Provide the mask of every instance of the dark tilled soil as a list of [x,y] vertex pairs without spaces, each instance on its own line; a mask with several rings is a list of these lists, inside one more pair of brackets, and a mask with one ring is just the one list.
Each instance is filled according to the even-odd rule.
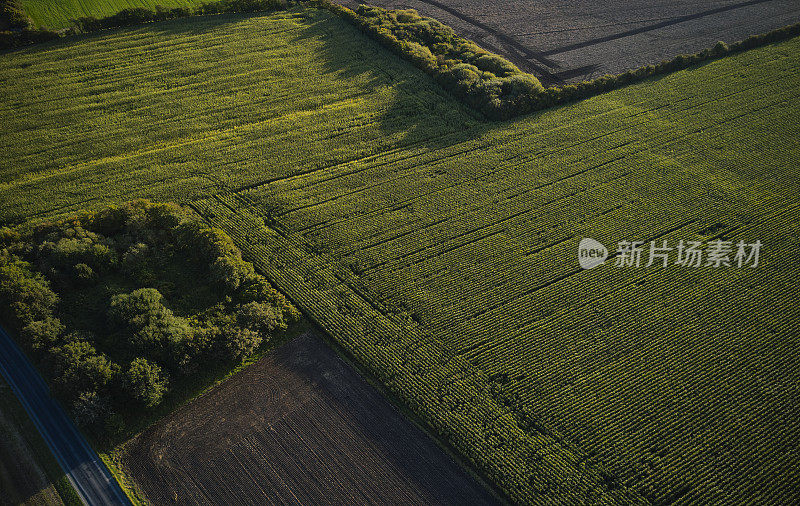
[[496,501],[481,487],[424,433],[404,418],[377,392],[315,336],[305,335],[289,343],[139,435],[124,447],[123,465],[153,504],[488,504]]
[[[546,0],[370,0],[363,2],[388,8],[414,8],[423,14],[437,18],[487,49],[506,56],[523,69],[538,75],[547,84],[579,81],[659,62],[682,53],[693,53],[714,45],[718,41],[734,42],[750,36],[800,21],[800,1],[794,0],[681,0],[675,1],[653,0],[574,0],[568,1]],[[341,0],[343,4],[353,7],[360,3],[352,0]]]

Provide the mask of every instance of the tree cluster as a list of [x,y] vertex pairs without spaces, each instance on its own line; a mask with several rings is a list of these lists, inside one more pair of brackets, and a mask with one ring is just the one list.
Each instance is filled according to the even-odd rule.
[[[0,229],[0,318],[16,330],[21,344],[37,359],[51,387],[81,424],[103,427],[120,411],[156,407],[168,392],[172,380],[188,377],[205,367],[245,360],[268,338],[300,315],[243,257],[226,233],[203,224],[181,207],[137,201],[91,214],[85,213],[67,220],[39,225],[30,230]],[[191,298],[191,294],[179,293],[163,282],[171,268],[174,277],[189,272],[198,278],[187,280],[190,285],[205,289],[214,299],[188,313],[177,315],[170,306],[170,298]],[[86,307],[74,307],[76,296]],[[71,307],[64,307],[64,298],[71,300]]]

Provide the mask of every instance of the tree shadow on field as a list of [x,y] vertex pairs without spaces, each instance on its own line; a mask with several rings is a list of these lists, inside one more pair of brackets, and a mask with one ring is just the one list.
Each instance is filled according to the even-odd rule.
[[430,76],[345,21],[328,12],[309,10],[305,27],[290,43],[297,43],[314,41],[321,75],[341,82],[342,86],[352,89],[354,100],[370,95],[375,98],[368,103],[381,113],[376,124],[385,136],[399,137],[404,145],[421,145],[431,148],[439,148],[452,145],[456,137],[462,141],[469,137],[476,126],[489,124],[481,114],[473,110],[447,92]]
[[214,15],[203,15],[183,17],[169,20],[139,23],[121,27],[112,28],[86,33],[78,33],[38,43],[0,50],[0,55],[24,52],[35,52],[60,46],[101,39],[112,35],[126,33],[135,33],[172,34],[176,35],[189,34],[202,34],[222,26],[235,24],[251,17],[269,15],[269,11],[259,13],[229,13]]

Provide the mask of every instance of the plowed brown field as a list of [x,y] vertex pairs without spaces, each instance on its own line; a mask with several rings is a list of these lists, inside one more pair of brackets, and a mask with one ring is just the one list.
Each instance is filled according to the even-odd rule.
[[588,0],[506,0],[498,3],[479,0],[339,0],[350,8],[365,3],[388,8],[414,8],[424,15],[431,16],[451,26],[462,35],[477,42],[486,49],[502,54],[513,61],[522,69],[538,75],[546,85],[578,81],[659,62],[684,53],[694,53],[721,41],[732,42],[800,21],[800,2],[793,0],[683,0],[669,2],[649,0],[610,0],[599,2]]
[[122,463],[150,501],[155,504],[223,504],[489,504],[496,501],[420,430],[404,418],[377,392],[315,336],[305,335],[290,342],[126,444]]

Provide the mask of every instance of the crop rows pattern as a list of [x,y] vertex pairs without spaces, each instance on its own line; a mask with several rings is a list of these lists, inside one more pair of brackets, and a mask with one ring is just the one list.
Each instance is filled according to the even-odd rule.
[[[790,449],[800,433],[796,418],[800,313],[791,294],[800,277],[795,261],[800,227],[796,161],[799,154],[800,42],[796,40],[758,49],[570,105],[504,123],[484,124],[427,78],[328,14],[311,10],[251,18],[233,16],[167,23],[15,52],[0,60],[0,113],[5,118],[0,145],[0,220],[9,223],[52,216],[140,196],[188,203],[210,222],[226,230],[252,262],[396,396],[515,500],[527,503],[554,502],[789,501],[797,481],[798,457]],[[577,243],[590,236],[611,248],[620,240],[761,240],[766,247],[757,269],[617,268],[610,264],[585,272],[577,264]]]

